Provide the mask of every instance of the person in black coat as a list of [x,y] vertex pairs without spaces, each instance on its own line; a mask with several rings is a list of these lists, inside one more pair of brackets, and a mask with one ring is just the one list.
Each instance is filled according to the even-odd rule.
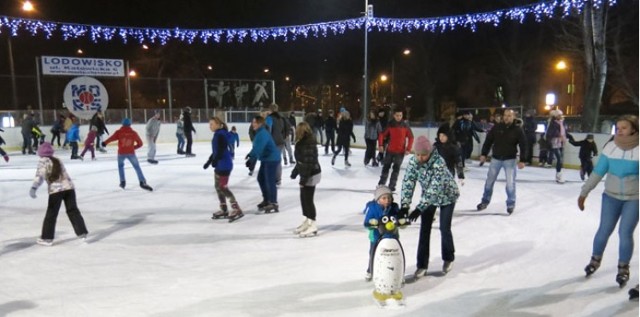
[[300,190],[300,198],[304,220],[301,225],[296,228],[294,232],[302,237],[317,234],[316,219],[316,208],[314,202],[315,187],[320,182],[321,176],[321,168],[318,159],[318,151],[315,138],[311,127],[305,122],[301,122],[296,129],[296,141],[294,153],[296,161],[296,165],[291,174],[291,178],[294,179],[300,176],[299,180]]
[[331,144],[331,151],[333,152],[335,148],[335,133],[337,125],[336,119],[334,118],[334,114],[333,110],[329,110],[328,115],[324,121],[324,128],[326,137],[325,150],[325,155],[329,154],[329,144]]
[[351,165],[348,160],[350,144],[350,138],[352,138],[354,143],[356,142],[356,138],[353,132],[353,123],[350,117],[350,113],[348,111],[344,111],[339,114],[337,133],[337,149],[334,153],[331,163],[333,165],[335,164],[335,160],[339,153],[344,149],[345,162],[345,166],[349,167]]
[[193,142],[192,133],[197,133],[193,125],[191,117],[191,107],[186,107],[183,112],[184,127],[184,131],[186,140],[186,148],[185,155],[188,157],[192,157],[197,156],[192,153],[192,144]]
[[444,158],[447,168],[452,176],[458,175],[459,182],[461,186],[463,186],[465,177],[464,174],[464,169],[462,161],[462,157],[460,153],[461,150],[456,143],[449,142],[448,125],[444,126],[444,125],[438,129],[437,134],[436,143],[435,141],[434,146],[440,155]]
[[570,134],[567,134],[570,144],[580,147],[579,153],[579,157],[581,164],[580,174],[581,180],[585,181],[585,173],[589,177],[594,168],[592,160],[592,155],[597,157],[598,153],[596,142],[595,144],[593,134],[588,134],[584,140],[580,141],[575,141],[574,137]]
[[96,138],[95,143],[98,151],[105,153],[106,151],[101,145],[103,138],[102,136],[109,133],[105,124],[103,114],[101,110],[98,110],[93,116],[90,121],[89,131],[94,126],[97,128],[96,133]]

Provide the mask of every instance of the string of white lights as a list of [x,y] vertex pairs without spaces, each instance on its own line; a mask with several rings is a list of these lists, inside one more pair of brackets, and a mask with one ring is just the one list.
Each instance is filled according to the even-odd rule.
[[247,40],[254,42],[264,42],[268,40],[279,40],[287,41],[303,38],[345,34],[346,31],[362,29],[368,19],[368,31],[391,32],[412,32],[416,31],[443,32],[463,28],[476,31],[479,25],[497,26],[503,21],[516,21],[522,24],[528,16],[537,22],[556,17],[565,18],[572,15],[581,13],[585,6],[589,4],[598,7],[605,5],[614,6],[617,0],[555,0],[488,12],[438,17],[418,18],[392,18],[364,17],[344,20],[301,25],[271,27],[245,28],[192,29],[109,26],[56,22],[6,16],[0,16],[0,33],[8,29],[12,37],[18,36],[20,31],[29,32],[33,37],[41,33],[49,40],[58,32],[64,40],[83,38],[87,38],[96,43],[100,41],[111,41],[118,37],[125,43],[133,41],[140,43],[159,43],[163,45],[172,40],[191,44],[197,41],[206,44],[211,42],[220,43],[243,42]]

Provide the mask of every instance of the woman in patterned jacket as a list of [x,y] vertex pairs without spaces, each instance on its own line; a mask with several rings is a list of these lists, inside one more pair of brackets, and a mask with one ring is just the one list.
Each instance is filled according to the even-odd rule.
[[63,201],[67,210],[67,214],[77,236],[84,240],[88,232],[83,218],[76,204],[76,195],[73,182],[67,173],[65,167],[59,159],[53,156],[54,151],[50,143],[45,142],[39,147],[38,152],[40,158],[35,178],[30,191],[30,196],[35,199],[36,197],[36,190],[46,181],[48,185],[49,198],[41,236],[36,242],[41,245],[52,246],[54,237],[56,222],[59,210]]
[[455,204],[459,196],[459,190],[455,180],[447,168],[446,162],[437,150],[433,151],[430,143],[425,136],[419,136],[414,146],[414,155],[409,161],[402,184],[400,217],[407,214],[411,204],[416,183],[420,183],[422,190],[421,198],[414,211],[410,214],[409,219],[415,222],[420,215],[421,221],[415,278],[419,278],[426,275],[429,257],[430,234],[435,212],[438,207],[440,208],[440,228],[442,244],[442,257],[444,261],[442,270],[445,274],[450,271],[453,263],[455,250],[451,228],[451,222]]

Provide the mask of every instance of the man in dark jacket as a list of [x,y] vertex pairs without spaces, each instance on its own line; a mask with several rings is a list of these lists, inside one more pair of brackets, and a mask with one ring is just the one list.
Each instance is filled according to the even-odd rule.
[[[516,174],[515,166],[517,165],[519,169],[525,168],[523,160],[526,155],[526,138],[522,128],[515,124],[515,113],[511,108],[504,111],[502,122],[493,127],[487,136],[483,146],[480,158],[481,163],[485,162],[487,156],[490,150],[492,151],[492,159],[490,163],[481,203],[477,205],[477,210],[480,211],[486,209],[491,200],[494,184],[501,169],[505,169],[507,200],[507,211],[510,215],[514,211],[516,199],[516,186],[515,182]],[[516,162],[518,153],[518,146],[520,150],[520,160]]]
[[335,119],[333,110],[329,110],[328,115],[324,121],[324,127],[326,136],[325,151],[326,156],[329,152],[329,145],[331,142],[331,151],[333,152],[335,149],[335,133],[337,126],[336,119]]
[[192,145],[193,141],[192,134],[196,132],[191,119],[191,107],[186,107],[183,112],[184,127],[184,131],[186,140],[186,148],[185,155],[188,157],[195,157],[196,155],[192,153]]
[[34,155],[36,154],[32,147],[32,130],[36,125],[34,120],[31,114],[27,113],[23,115],[23,121],[21,127],[21,133],[23,137],[23,141],[22,154],[30,154]]
[[105,124],[103,114],[101,110],[98,110],[91,119],[90,122],[89,131],[94,126],[97,128],[96,133],[96,140],[95,144],[97,145],[97,150],[103,153],[107,151],[101,146],[101,141],[105,133],[109,135],[109,133]]
[[474,138],[477,142],[481,142],[476,132],[485,132],[475,124],[472,120],[472,115],[470,111],[466,111],[462,113],[462,118],[457,120],[454,124],[453,129],[453,135],[455,139],[455,142],[457,142],[461,149],[463,162],[463,166],[466,166],[465,160],[469,159],[473,150],[473,140]]
[[[269,108],[269,113],[266,119],[267,127],[272,137],[275,144],[281,153],[284,152],[285,144],[285,139],[288,135],[287,130],[291,130],[287,119],[281,116],[277,109],[279,109],[277,104],[271,104]],[[282,165],[277,167],[276,180],[277,185],[281,184]]]

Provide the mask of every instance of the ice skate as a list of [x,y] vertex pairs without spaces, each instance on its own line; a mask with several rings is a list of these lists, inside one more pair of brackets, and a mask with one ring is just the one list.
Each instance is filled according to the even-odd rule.
[[264,206],[264,209],[265,213],[269,214],[270,213],[275,213],[279,212],[278,208],[278,204],[276,203],[268,203],[268,204]]
[[121,181],[119,185],[119,186],[121,189],[125,189],[126,185],[126,182],[125,181]]
[[37,239],[36,243],[43,246],[52,246],[53,244],[53,240],[51,239],[44,239],[40,238],[38,239]]
[[619,284],[620,288],[626,287],[625,286],[627,282],[628,282],[630,273],[629,266],[628,264],[623,263],[619,263],[618,268],[618,272],[616,276],[616,282]]
[[487,208],[488,204],[489,203],[481,203],[477,205],[477,211],[481,211]]
[[588,277],[594,273],[600,267],[601,261],[601,257],[592,256],[590,262],[585,268],[586,276]]
[[294,230],[294,234],[299,234],[304,231],[306,230],[309,225],[308,223],[309,219],[307,218],[305,218],[303,222],[297,227]]
[[372,280],[372,273],[370,272],[366,272],[365,277],[365,281],[368,282]]
[[447,273],[451,271],[453,265],[453,261],[444,261],[442,271],[442,273],[446,275]]
[[562,184],[566,181],[563,179],[562,172],[557,172],[556,175],[556,182]]
[[220,210],[212,214],[212,219],[223,219],[227,218],[229,214],[228,213],[227,205],[223,203],[221,204],[220,205]]
[[315,221],[309,219],[307,228],[298,235],[301,237],[301,238],[314,236],[317,235],[318,230],[315,224]]
[[346,167],[351,167],[351,165],[348,160],[344,160],[346,161],[344,163]]
[[427,269],[425,268],[419,268],[415,271],[414,276],[414,280],[416,280],[422,277],[426,276],[427,273]]
[[232,203],[232,212],[228,215],[229,222],[233,222],[238,219],[242,218],[244,215],[242,211],[237,203]]
[[257,205],[258,211],[264,211],[266,205],[267,206],[269,203],[267,201],[263,201]]
[[638,301],[639,293],[639,285],[636,285],[634,288],[630,289],[628,293],[629,295],[629,300],[632,301]]
[[151,187],[143,181],[140,182],[140,186],[143,190],[144,189],[148,191],[153,191],[153,188]]

